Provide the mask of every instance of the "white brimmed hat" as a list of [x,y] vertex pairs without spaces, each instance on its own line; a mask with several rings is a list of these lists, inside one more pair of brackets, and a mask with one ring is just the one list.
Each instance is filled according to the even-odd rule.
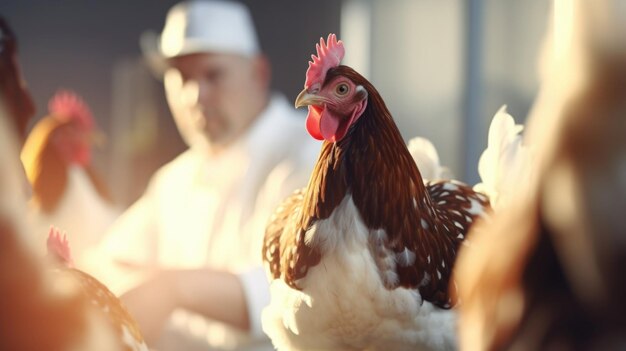
[[238,2],[222,0],[197,0],[182,2],[172,7],[167,14],[166,21],[161,35],[157,35],[153,32],[143,33],[140,42],[142,50],[147,59],[154,64],[173,57],[197,53],[226,53],[239,54],[245,56],[253,56],[259,53],[259,45],[254,25],[248,7]]

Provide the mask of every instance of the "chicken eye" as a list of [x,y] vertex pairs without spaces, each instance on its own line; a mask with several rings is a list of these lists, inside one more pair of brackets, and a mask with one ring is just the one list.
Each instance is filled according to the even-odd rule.
[[343,83],[336,85],[336,93],[341,96],[342,96],[346,95],[349,91],[350,90],[348,85],[344,83]]

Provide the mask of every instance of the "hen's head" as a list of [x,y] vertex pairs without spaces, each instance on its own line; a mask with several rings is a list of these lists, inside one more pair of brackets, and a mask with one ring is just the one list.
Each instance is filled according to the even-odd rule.
[[367,105],[368,93],[362,83],[364,79],[350,68],[343,66],[338,66],[345,53],[342,41],[337,41],[335,34],[330,34],[326,43],[322,37],[316,46],[317,56],[313,55],[306,74],[305,88],[298,96],[295,103],[296,107],[308,106],[309,110],[306,123],[307,130],[314,138],[331,142],[337,142],[344,138],[348,130],[359,118],[363,113]]
[[49,101],[49,109],[51,116],[59,122],[59,126],[54,132],[52,141],[66,162],[83,166],[87,166],[91,161],[91,146],[96,134],[94,133],[95,123],[94,118],[89,108],[78,95],[72,92],[61,90]]

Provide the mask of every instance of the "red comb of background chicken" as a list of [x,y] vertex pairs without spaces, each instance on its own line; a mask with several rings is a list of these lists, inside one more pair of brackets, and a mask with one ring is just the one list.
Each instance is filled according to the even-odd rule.
[[61,262],[69,267],[73,267],[73,261],[71,257],[71,253],[68,240],[66,234],[61,232],[58,228],[51,226],[49,231],[49,235],[47,240],[47,244],[48,254],[52,255],[61,261]]
[[336,34],[329,34],[326,44],[323,38],[320,38],[320,43],[316,44],[317,56],[311,55],[312,60],[309,64],[306,74],[305,88],[309,89],[311,87],[315,84],[322,84],[327,72],[330,68],[338,66],[340,62],[344,57],[345,51],[342,41],[337,41]]
[[66,90],[60,90],[50,99],[48,106],[49,112],[58,119],[62,121],[74,120],[79,123],[80,126],[86,129],[91,129],[94,125],[94,118],[91,111],[85,102],[74,92]]

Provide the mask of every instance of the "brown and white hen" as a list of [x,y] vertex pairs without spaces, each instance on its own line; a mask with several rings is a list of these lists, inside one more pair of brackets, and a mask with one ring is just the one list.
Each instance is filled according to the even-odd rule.
[[307,72],[305,87],[296,100],[296,106],[309,106],[306,129],[313,137],[323,141],[321,152],[307,187],[295,193],[278,208],[266,230],[263,253],[271,282],[271,303],[263,312],[263,328],[279,350],[413,350],[417,349],[444,350],[455,349],[455,312],[450,309],[454,304],[449,295],[450,278],[457,252],[474,220],[488,207],[488,199],[460,182],[440,181],[425,184],[382,98],[372,84],[350,67],[339,65],[344,53],[343,43],[330,34],[327,44],[322,38]]

